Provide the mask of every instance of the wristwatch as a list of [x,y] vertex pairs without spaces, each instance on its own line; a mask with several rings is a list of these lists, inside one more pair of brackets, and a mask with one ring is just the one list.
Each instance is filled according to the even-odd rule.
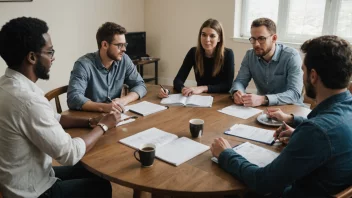
[[264,104],[262,105],[267,106],[269,105],[269,101],[267,96],[265,96],[264,100]]
[[104,133],[105,135],[105,133],[108,129],[108,128],[105,124],[101,123],[98,123],[97,126],[100,126],[102,129]]

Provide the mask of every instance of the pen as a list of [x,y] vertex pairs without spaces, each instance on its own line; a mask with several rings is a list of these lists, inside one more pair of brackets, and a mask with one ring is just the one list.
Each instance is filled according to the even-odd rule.
[[281,124],[281,129],[276,138],[277,139],[278,139],[281,132],[286,130],[286,126],[284,121],[282,125]]
[[160,84],[159,84],[161,88],[162,88],[164,92],[168,94],[168,91]]
[[[107,99],[111,104],[113,102],[111,98],[108,96]],[[122,112],[120,113],[124,113],[124,109],[125,108],[121,107],[121,105],[118,105],[122,108]]]

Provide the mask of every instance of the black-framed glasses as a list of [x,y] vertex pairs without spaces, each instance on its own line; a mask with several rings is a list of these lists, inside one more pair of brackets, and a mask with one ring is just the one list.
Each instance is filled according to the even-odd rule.
[[265,43],[266,39],[270,37],[271,36],[273,35],[270,35],[266,37],[262,36],[258,37],[259,38],[250,37],[249,40],[251,44],[255,44],[257,40],[259,43],[260,44],[261,44]]
[[125,47],[125,50],[127,48],[128,44],[129,43],[119,43],[115,44],[113,43],[109,43],[116,46],[117,46],[118,49],[122,49],[120,48]]
[[48,54],[51,59],[54,57],[55,51],[56,50],[52,49],[47,51],[42,51],[42,53],[44,53]]

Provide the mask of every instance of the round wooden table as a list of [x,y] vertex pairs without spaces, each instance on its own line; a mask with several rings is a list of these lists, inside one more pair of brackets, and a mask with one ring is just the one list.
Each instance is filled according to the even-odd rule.
[[[190,138],[189,125],[189,120],[193,118],[199,118],[205,120],[203,137],[192,139],[210,147],[215,137],[225,137],[233,146],[248,141],[247,140],[223,134],[225,130],[238,123],[275,130],[277,127],[270,127],[262,125],[256,121],[257,115],[245,120],[224,114],[217,111],[233,103],[228,94],[211,94],[214,98],[213,106],[210,108],[197,108],[173,106],[166,110],[143,117],[139,116],[137,120],[128,124],[109,130],[97,143],[94,148],[83,157],[82,162],[88,170],[112,182],[128,187],[133,188],[135,192],[144,191],[150,192],[154,194],[184,196],[214,196],[232,194],[242,194],[248,190],[245,185],[221,169],[215,163],[210,160],[212,156],[210,150],[176,167],[160,160],[156,159],[153,166],[149,168],[142,168],[140,164],[133,156],[134,149],[124,145],[118,142],[119,140],[150,128],[155,127],[164,131],[176,134],[180,137],[184,136]],[[284,112],[302,116],[306,116],[311,110],[309,109],[293,105],[288,105],[284,106],[279,106]],[[154,85],[148,87],[148,94],[143,99],[135,102],[139,102],[144,100],[158,104],[161,102],[157,97],[157,93],[161,87]],[[100,114],[91,112],[67,111],[62,114],[85,117],[91,117]],[[68,129],[67,131],[74,137],[88,133],[91,129]],[[271,146],[251,141],[250,142],[277,152],[282,150],[283,146]],[[133,113],[127,112],[128,115],[134,115]],[[265,107],[256,107],[260,109],[265,109]]]

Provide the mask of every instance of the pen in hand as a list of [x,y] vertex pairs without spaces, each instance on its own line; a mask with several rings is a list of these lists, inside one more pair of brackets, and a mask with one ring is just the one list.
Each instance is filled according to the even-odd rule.
[[279,133],[277,134],[276,139],[280,139],[279,138],[280,133],[286,130],[286,124],[283,120],[283,124],[281,125],[281,129]]
[[[111,103],[113,103],[114,102],[108,95],[107,100]],[[122,110],[121,113],[124,113],[124,109],[125,108],[121,107],[121,105],[118,106],[120,106]]]
[[160,86],[167,95],[168,93],[167,89],[166,89],[160,84],[159,83]]

